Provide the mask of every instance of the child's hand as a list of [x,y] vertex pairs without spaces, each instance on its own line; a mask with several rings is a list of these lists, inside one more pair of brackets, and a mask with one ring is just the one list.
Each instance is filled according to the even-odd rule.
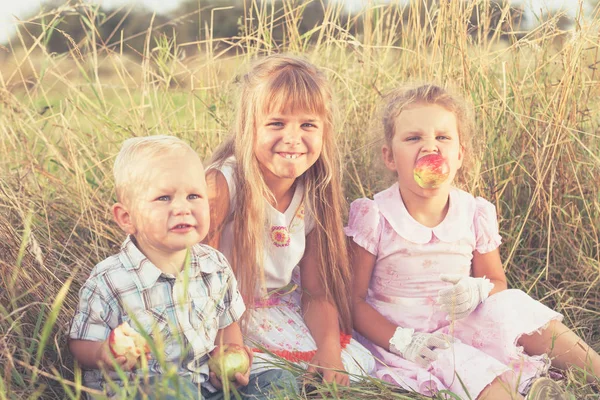
[[[111,331],[107,340],[108,346],[108,351],[102,351],[101,357],[105,358],[107,353],[112,354],[117,361],[118,366],[128,368],[125,370],[129,370],[137,365],[139,360],[143,357],[147,359],[150,352],[150,348],[144,337],[132,328],[128,322],[123,322]],[[125,362],[120,361],[125,358]]]
[[106,339],[98,350],[98,367],[113,371],[117,369],[117,365],[122,371],[130,371],[136,368],[137,360],[131,360],[124,356],[113,356],[109,346],[109,341]]
[[431,363],[437,359],[439,350],[443,350],[449,348],[449,344],[454,340],[451,337],[441,333],[414,333],[413,329],[404,328],[398,327],[395,334],[390,341],[390,351],[401,356],[407,360],[415,363],[423,368],[427,368]]
[[[253,361],[253,353],[251,349],[247,346],[243,346],[248,355],[249,361],[249,366],[247,371],[243,374],[239,372],[235,374],[235,380],[232,384],[237,388],[247,386],[249,382],[250,372]],[[216,389],[223,390],[223,383],[216,374],[212,371],[210,371],[209,376],[209,381]],[[216,354],[219,349],[218,345],[211,353],[211,355]]]
[[336,384],[346,386],[350,385],[349,376],[345,371],[341,357],[341,351],[338,349],[333,351],[322,349],[317,349],[316,353],[310,362],[307,371],[308,374],[317,373],[321,375],[324,382],[336,382]]
[[464,318],[474,311],[480,303],[484,301],[489,295],[494,286],[487,278],[477,278],[454,274],[442,274],[439,278],[443,281],[448,282],[453,284],[453,286],[439,291],[437,301],[443,311],[448,313],[447,320],[452,321]]

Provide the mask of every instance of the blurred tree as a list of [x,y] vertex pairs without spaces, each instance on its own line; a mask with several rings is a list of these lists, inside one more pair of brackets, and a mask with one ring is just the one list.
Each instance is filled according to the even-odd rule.
[[525,21],[524,10],[522,6],[513,6],[509,0],[486,0],[475,2],[472,10],[468,25],[468,33],[479,42],[495,35],[505,39],[512,37],[519,37],[523,34],[520,31]]
[[178,9],[171,13],[171,17],[176,20],[178,43],[201,41],[218,38],[232,38],[239,34],[239,21],[244,15],[244,9],[242,0],[211,0],[207,1],[189,0],[180,5]]
[[48,11],[53,9],[54,3],[45,3],[40,12],[41,17],[33,18],[19,27],[20,32],[24,40],[23,46],[29,47],[41,36],[41,44],[51,53],[64,53],[73,50],[77,52],[85,53],[91,45],[100,47],[109,46],[115,48],[121,46],[124,52],[138,54],[143,53],[149,29],[151,29],[151,44],[153,39],[172,30],[167,17],[162,15],[156,15],[146,10],[138,8],[123,8],[107,11],[97,6],[80,4],[73,7],[60,7],[56,12]]
[[[146,42],[152,47],[157,40],[164,36],[171,42],[175,37],[179,45],[186,43],[186,53],[192,53],[209,41],[213,47],[228,47],[245,36],[256,36],[256,31],[262,29],[269,46],[282,46],[289,38],[305,36],[301,43],[311,43],[319,36],[309,34],[314,28],[322,25],[327,12],[335,11],[339,25],[352,36],[368,40],[369,24],[380,24],[383,32],[387,31],[390,37],[400,40],[400,26],[397,21],[417,20],[423,24],[434,15],[431,10],[439,6],[440,2],[449,0],[426,0],[415,2],[418,6],[411,7],[394,2],[372,9],[368,12],[359,11],[353,14],[349,12],[338,2],[330,4],[329,0],[316,0],[309,2],[298,0],[274,0],[267,2],[251,0],[187,0],[167,15],[155,14],[144,8],[131,6],[108,10],[89,3],[78,3],[73,0],[73,6],[67,7],[58,0],[51,0],[43,4],[44,17],[36,17],[19,27],[26,47],[31,46],[38,37],[42,37],[41,43],[51,53],[62,53],[74,50],[84,53],[91,45],[110,48],[132,54],[143,55]],[[477,41],[496,34],[506,38],[519,28],[524,17],[522,8],[510,6],[508,0],[479,0],[464,4],[472,9],[470,17],[466,22],[466,31]],[[258,21],[255,17],[258,11],[252,7],[263,7],[267,13],[274,12],[269,21]],[[55,13],[47,12],[52,9],[60,10]],[[218,39],[228,39],[226,43]]]

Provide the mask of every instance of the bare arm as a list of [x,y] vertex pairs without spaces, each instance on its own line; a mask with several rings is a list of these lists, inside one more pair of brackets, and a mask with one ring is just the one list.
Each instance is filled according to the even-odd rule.
[[203,242],[218,250],[220,243],[220,238],[224,223],[229,211],[230,195],[226,179],[220,171],[214,170],[209,170],[206,176],[208,190],[210,213],[210,224],[209,233]]
[[100,360],[103,359],[103,353],[108,350],[108,345],[106,341],[102,342],[98,341],[80,340],[71,339],[68,343],[70,352],[83,368],[91,369],[100,368]]
[[352,295],[353,303],[353,313],[354,329],[362,335],[377,345],[385,349],[389,349],[389,340],[393,335],[397,327],[366,302],[367,292],[373,269],[375,264],[376,256],[372,254],[351,240],[351,250],[353,270],[353,291]]
[[496,249],[490,252],[482,254],[477,251],[473,251],[472,267],[473,277],[481,277],[485,276],[495,285],[490,294],[491,295],[503,290],[507,290],[507,282],[500,256],[499,249]]
[[215,342],[216,346],[230,343],[241,345],[243,345],[243,339],[240,327],[236,321],[224,328],[219,330],[216,337]]
[[128,364],[126,357],[120,356],[115,358],[111,356],[108,341],[97,341],[70,339],[68,343],[69,349],[70,351],[81,366],[87,369],[97,369],[105,367],[114,371],[115,363],[123,370],[130,370],[135,366],[135,362],[130,363]]
[[341,350],[339,338],[340,334],[338,313],[336,307],[331,301],[327,300],[323,283],[322,283],[317,269],[318,263],[314,249],[316,236],[311,233],[307,237],[307,242],[305,254],[300,263],[301,273],[301,278],[303,291],[301,303],[305,321],[318,347],[325,346],[338,348]]
[[339,384],[349,384],[348,376],[335,371],[344,369],[341,356],[339,317],[336,305],[331,300],[326,298],[326,292],[318,271],[318,263],[316,251],[316,235],[312,231],[307,237],[305,254],[300,263],[301,278],[303,291],[301,303],[304,320],[314,339],[317,346],[317,353],[311,362],[314,366],[309,367],[308,372],[318,371],[322,373],[325,381],[335,381]]

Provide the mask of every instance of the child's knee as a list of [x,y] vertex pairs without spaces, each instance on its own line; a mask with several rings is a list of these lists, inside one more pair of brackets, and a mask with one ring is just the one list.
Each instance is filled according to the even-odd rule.
[[513,372],[509,371],[497,377],[477,396],[477,400],[492,399],[522,399],[523,397],[518,393],[518,389],[515,383],[515,377]]

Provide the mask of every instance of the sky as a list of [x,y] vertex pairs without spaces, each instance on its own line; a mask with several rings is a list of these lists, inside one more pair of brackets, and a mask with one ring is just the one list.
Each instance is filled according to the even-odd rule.
[[[5,43],[8,38],[14,31],[18,19],[24,19],[36,13],[43,1],[41,0],[0,0],[0,43]],[[540,14],[540,10],[551,10],[562,9],[566,10],[569,14],[574,16],[577,10],[579,1],[575,0],[514,0],[511,2],[525,4],[526,12],[530,21],[534,20],[534,14]],[[134,4],[143,6],[158,13],[162,13],[167,12],[176,8],[182,0],[88,0],[102,5],[108,8],[112,8],[121,6]],[[353,8],[362,4],[365,0],[348,0],[347,3]]]

